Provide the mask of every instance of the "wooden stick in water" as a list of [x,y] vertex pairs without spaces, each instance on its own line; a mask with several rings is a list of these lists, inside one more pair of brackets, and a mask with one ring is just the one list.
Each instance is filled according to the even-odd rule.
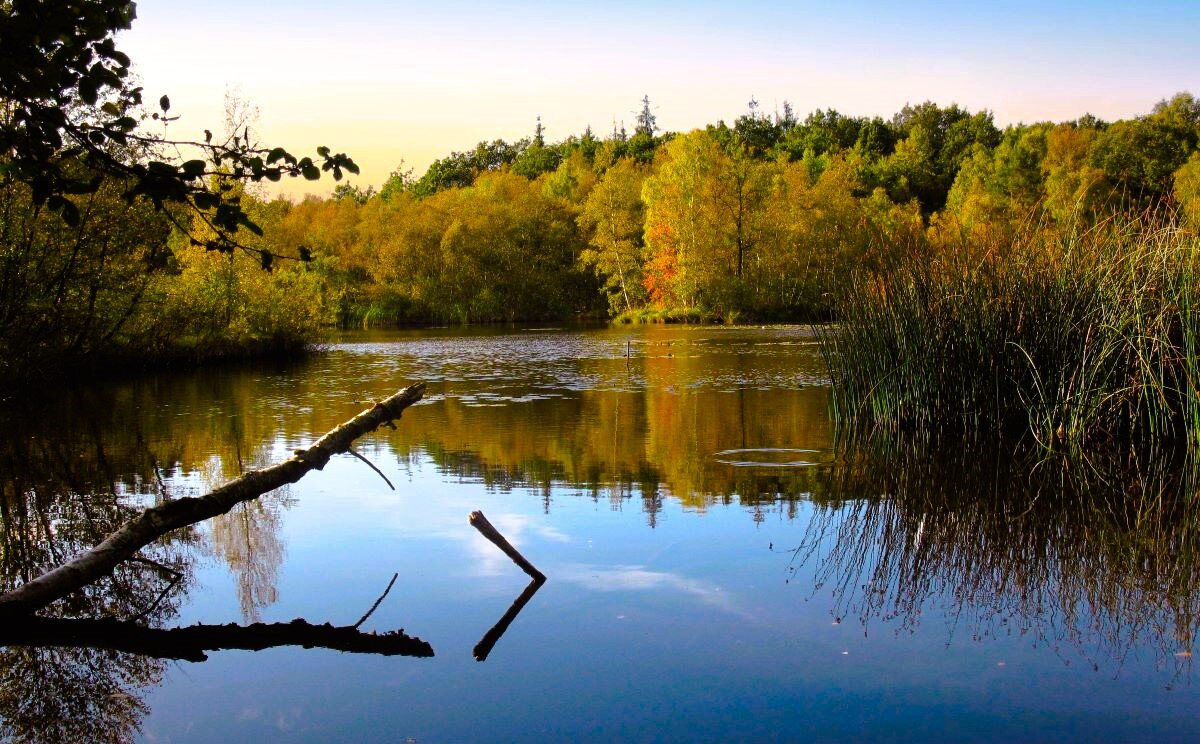
[[540,583],[546,581],[546,576],[530,563],[516,548],[512,546],[494,526],[489,522],[481,511],[474,511],[469,516],[469,522],[486,538],[498,547],[525,572],[536,581]]

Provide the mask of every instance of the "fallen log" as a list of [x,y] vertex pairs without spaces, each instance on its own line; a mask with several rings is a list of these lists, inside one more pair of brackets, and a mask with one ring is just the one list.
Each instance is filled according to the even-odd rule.
[[0,620],[32,615],[53,602],[108,575],[118,564],[135,556],[138,551],[171,531],[192,525],[230,511],[237,504],[257,498],[268,492],[299,480],[310,471],[322,469],[332,456],[348,452],[356,439],[399,418],[404,410],[421,399],[426,385],[419,383],[400,390],[327,433],[307,449],[296,450],[293,457],[281,463],[247,473],[203,496],[176,499],[145,510],[89,551],[0,596]]

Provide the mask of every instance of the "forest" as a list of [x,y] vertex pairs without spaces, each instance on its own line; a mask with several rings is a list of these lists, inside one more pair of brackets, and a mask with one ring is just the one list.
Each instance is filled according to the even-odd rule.
[[338,323],[481,322],[558,319],[580,314],[629,318],[740,321],[820,320],[837,316],[836,297],[863,268],[882,269],[917,250],[931,259],[965,242],[1010,240],[1031,227],[1061,233],[1091,227],[1112,216],[1154,211],[1194,221],[1200,213],[1200,102],[1186,92],[1161,102],[1146,116],[1110,124],[1088,116],[1072,122],[997,127],[990,114],[927,103],[906,107],[889,120],[846,116],[827,109],[798,120],[787,104],[782,113],[764,115],[755,103],[731,125],[722,122],[684,134],[659,133],[648,97],[631,135],[619,128],[602,140],[589,131],[548,144],[539,120],[533,136],[514,143],[497,140],[436,160],[419,179],[401,169],[377,192],[342,186],[330,198],[262,205],[266,248],[281,253],[301,244],[313,254],[329,310]]
[[[221,250],[220,204],[190,211],[135,198],[111,179],[92,193],[65,196],[77,212],[72,223],[36,199],[31,185],[14,177],[0,182],[0,377],[14,381],[85,360],[139,364],[298,351],[320,338],[321,327],[614,318],[628,321],[816,321],[844,318],[856,288],[914,266],[944,266],[965,256],[1013,257],[1016,244],[1048,245],[1147,220],[1187,236],[1200,225],[1200,100],[1181,92],[1136,118],[1107,123],[1089,115],[1070,122],[997,126],[990,113],[928,103],[906,106],[888,120],[817,110],[800,119],[789,104],[768,115],[752,99],[745,115],[686,133],[660,132],[648,96],[631,134],[621,126],[602,138],[589,130],[550,143],[539,118],[529,138],[485,142],[435,161],[419,178],[401,165],[379,190],[339,184],[327,198],[269,199],[263,187],[222,172],[208,176],[213,192],[233,193],[251,229],[239,232],[235,250]],[[226,126],[226,142],[254,137],[235,114]]]

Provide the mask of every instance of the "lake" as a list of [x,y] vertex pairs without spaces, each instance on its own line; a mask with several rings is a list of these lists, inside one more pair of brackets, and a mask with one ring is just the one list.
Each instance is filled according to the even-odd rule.
[[[35,741],[258,742],[685,741],[1195,741],[1200,735],[1200,693],[1192,664],[1200,601],[1192,480],[1166,469],[1049,464],[1000,444],[886,435],[845,436],[829,420],[826,368],[809,328],[658,327],[436,329],[347,333],[295,367],[209,370],[27,395],[0,410],[4,578],[8,588],[96,542],[138,507],[205,491],[250,469],[279,461],[378,399],[415,380],[428,382],[428,393],[396,425],[361,439],[356,447],[393,485],[349,455],[295,484],[153,546],[103,584],[53,607],[65,617],[110,617],[159,627],[303,620],[382,632],[401,629],[430,643],[434,657],[384,656],[287,645],[257,650],[212,650],[203,662],[175,661],[84,645],[11,645],[0,650],[0,714],[8,738]],[[549,579],[530,596],[527,576],[467,522],[478,509]]]

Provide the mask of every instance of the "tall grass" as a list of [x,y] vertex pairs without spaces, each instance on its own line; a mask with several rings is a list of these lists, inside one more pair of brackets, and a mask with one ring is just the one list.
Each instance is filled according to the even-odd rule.
[[985,430],[1029,429],[1043,444],[1091,444],[1098,440],[1142,442],[1180,441],[1200,450],[1200,238],[1167,221],[1137,216],[1111,220],[1088,229],[1064,231],[1032,224],[1011,240],[935,239],[898,259],[887,271],[861,274],[837,302],[843,324],[822,339],[834,380],[834,408],[840,419],[868,420],[886,428]]

